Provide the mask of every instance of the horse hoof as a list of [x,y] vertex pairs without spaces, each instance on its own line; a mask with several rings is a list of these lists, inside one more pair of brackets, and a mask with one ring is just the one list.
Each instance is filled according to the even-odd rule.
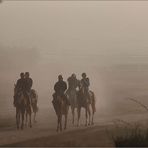
[[94,125],[94,123],[91,123],[91,125]]
[[32,128],[32,125],[30,125],[30,128]]

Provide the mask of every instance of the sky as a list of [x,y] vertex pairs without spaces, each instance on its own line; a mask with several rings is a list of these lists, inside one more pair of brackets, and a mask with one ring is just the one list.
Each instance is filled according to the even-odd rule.
[[37,90],[40,97],[39,101],[41,106],[48,106],[52,98],[53,88],[59,74],[63,75],[65,82],[72,73],[76,73],[78,79],[81,79],[81,73],[85,71],[90,79],[91,84],[90,89],[94,91],[96,95],[97,103],[98,108],[102,108],[116,110],[116,108],[126,110],[126,106],[133,104],[124,102],[126,98],[131,97],[139,98],[143,101],[148,104],[147,98],[148,98],[148,45],[148,20],[147,16],[148,12],[148,1],[68,1],[15,1],[6,1],[0,4],[0,70],[1,68],[0,81],[2,86],[0,90],[1,101],[7,105],[11,106],[10,101],[12,104],[13,88],[14,84],[19,77],[19,73],[23,71],[29,71],[34,83],[33,88]]

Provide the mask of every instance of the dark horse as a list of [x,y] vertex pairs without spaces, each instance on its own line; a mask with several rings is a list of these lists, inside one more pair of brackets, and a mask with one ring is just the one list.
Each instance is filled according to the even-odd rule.
[[60,97],[62,96],[57,96],[56,99],[53,100],[52,103],[57,116],[57,133],[59,130],[62,131],[62,117],[64,114],[65,118],[64,129],[68,128],[67,127],[67,118],[68,114],[69,106],[64,99],[65,98]]
[[[90,98],[90,102],[88,98],[88,97],[83,89],[84,88],[80,88],[80,89],[77,93],[77,100],[78,104],[77,108],[78,114],[78,119],[77,126],[79,126],[80,115],[81,113],[81,108],[83,107],[85,110],[86,123],[85,124],[86,126],[92,124],[93,126],[94,122],[93,119],[95,111],[96,111],[95,106],[95,96],[93,92],[91,91],[89,91]],[[89,116],[89,120],[87,123],[88,115]]]
[[23,91],[18,91],[15,85],[14,90],[14,95],[16,98],[14,99],[18,100],[16,102],[16,121],[17,129],[19,129],[21,125],[21,129],[25,128],[24,127],[24,117],[26,111],[29,115],[29,126],[32,127],[31,118],[31,107],[32,106],[28,105],[28,99]]

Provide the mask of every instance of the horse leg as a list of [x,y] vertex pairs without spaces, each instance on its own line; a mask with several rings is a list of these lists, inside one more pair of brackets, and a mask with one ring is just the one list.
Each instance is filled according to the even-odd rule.
[[87,119],[88,117],[87,112],[88,110],[86,106],[85,110],[85,114],[86,120],[85,126],[87,126]]
[[77,126],[79,126],[79,122],[81,113],[81,107],[78,107],[77,109],[78,117]]
[[32,128],[31,116],[31,112],[29,115],[29,118],[30,128]]
[[34,112],[34,123],[38,122],[36,120],[36,112]]
[[95,110],[92,105],[92,119],[91,124],[94,125],[94,114]]
[[32,128],[31,115],[31,108],[29,106],[29,124],[30,128]]
[[26,120],[25,118],[25,126],[27,126],[28,120],[27,110],[25,113]]
[[18,114],[18,130],[20,127],[20,111]]
[[57,116],[58,118],[57,131],[58,132],[60,128],[60,131],[62,131],[62,115],[59,115]]
[[60,119],[59,115],[56,117],[58,118],[57,121],[57,133],[59,131]]
[[67,127],[67,114],[65,114],[65,120],[64,131]]
[[20,114],[18,109],[16,107],[16,121],[17,129],[19,129],[19,123],[20,125],[19,117],[20,119],[19,115],[20,117],[19,113]]
[[71,107],[72,113],[72,123],[74,126],[74,107]]
[[60,115],[60,131],[62,131],[62,115]]
[[91,125],[94,125],[93,116],[94,118],[94,111],[92,114],[92,118]]
[[22,115],[21,113],[22,120],[21,129],[23,129],[24,125],[24,118],[25,110],[22,110]]
[[89,118],[89,122],[88,125],[92,124],[91,123],[91,114],[89,105],[87,109],[88,111]]
[[75,108],[73,108],[73,124],[74,126],[75,116]]
[[32,105],[32,107],[34,115],[33,120],[35,124],[36,122],[36,105]]
[[16,107],[16,125],[18,130],[18,117],[17,119],[18,115],[18,112]]

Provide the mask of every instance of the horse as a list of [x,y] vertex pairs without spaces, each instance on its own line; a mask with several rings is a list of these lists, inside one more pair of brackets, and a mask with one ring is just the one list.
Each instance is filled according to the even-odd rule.
[[[95,103],[95,97],[94,92],[89,90],[88,92],[89,94],[87,94],[85,92],[83,88],[81,88],[77,93],[77,99],[78,105],[77,109],[78,117],[77,126],[79,126],[79,122],[81,113],[81,108],[83,107],[85,110],[85,115],[86,119],[85,126],[89,125],[93,125],[94,123],[94,113],[96,112]],[[89,122],[87,122],[88,116],[89,114]],[[90,99],[90,102],[88,96],[89,95]],[[90,108],[91,105],[91,110]]]
[[68,89],[66,92],[66,94],[70,104],[72,115],[72,123],[74,126],[75,116],[75,108],[76,110],[78,106],[77,97],[77,90],[73,88],[74,89]]
[[[37,105],[38,100],[38,96],[36,91],[33,89],[32,88],[30,93],[31,103],[31,107],[34,114],[33,120],[35,124],[37,122],[36,119],[36,113],[37,113],[39,109]],[[26,111],[26,123],[25,123],[27,126],[28,118],[28,114]]]
[[68,114],[69,106],[63,97],[62,97],[58,95],[57,95],[52,102],[53,106],[57,116],[57,133],[59,130],[62,131],[62,116],[66,117],[65,118],[64,129],[65,131],[67,127],[67,118]]
[[[29,124],[30,128],[32,127],[31,118],[31,108],[29,104],[28,106],[28,99],[24,91],[18,91],[18,90],[15,85],[14,90],[14,96],[16,100],[16,106],[15,104],[16,108],[16,123],[18,131],[20,128],[20,124],[21,124],[21,128],[23,131],[24,125],[24,117],[26,111],[29,115]],[[20,123],[20,119],[21,117],[22,121]]]

